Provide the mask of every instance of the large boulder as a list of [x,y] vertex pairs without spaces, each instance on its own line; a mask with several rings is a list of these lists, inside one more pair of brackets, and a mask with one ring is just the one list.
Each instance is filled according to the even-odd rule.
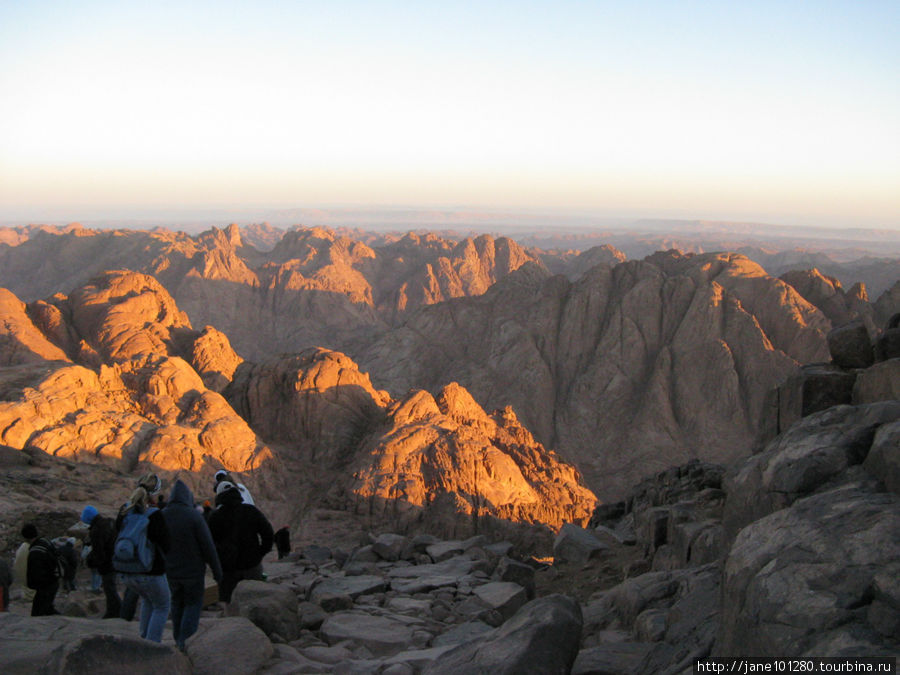
[[896,643],[882,636],[877,628],[886,624],[875,607],[875,624],[870,622],[876,576],[898,560],[900,536],[900,498],[890,493],[873,493],[852,484],[796,501],[791,507],[776,512],[744,528],[737,537],[727,559],[723,581],[721,627],[715,652],[724,656],[816,655],[824,656],[875,655],[896,652]]
[[261,581],[246,580],[240,582],[235,589],[227,612],[234,616],[241,616],[251,621],[269,637],[277,635],[284,641],[290,641],[298,638],[300,630],[298,608],[298,599],[290,586],[286,585],[268,583]]
[[215,620],[201,621],[200,630],[186,641],[186,652],[191,661],[194,675],[219,675],[223,673],[254,673],[274,655],[273,645],[262,631],[245,617],[231,617]]
[[874,363],[874,352],[867,328],[862,321],[854,321],[832,329],[827,335],[828,346],[834,363],[843,368],[866,368]]
[[860,406],[837,406],[803,419],[769,444],[764,451],[753,456],[733,469],[725,478],[727,496],[723,518],[728,538],[732,539],[740,528],[792,503],[800,497],[811,494],[839,476],[850,467],[861,464],[866,458],[879,426],[900,420],[900,400]]
[[562,526],[554,541],[553,550],[555,560],[577,563],[583,563],[598,556],[608,548],[596,538],[592,532],[571,523],[567,523]]
[[191,669],[185,658],[172,647],[139,639],[135,626],[120,620],[100,620],[57,616],[33,617],[5,612],[0,614],[0,673],[43,673],[112,674],[124,672],[143,673],[170,672],[188,675]]
[[881,401],[900,400],[900,358],[894,358],[874,365],[858,374],[853,387],[852,398],[854,404],[863,404]]
[[880,427],[876,434],[870,450],[863,464],[864,468],[872,475],[883,481],[887,489],[896,494],[900,495],[900,420]]
[[348,640],[365,647],[374,655],[389,656],[413,647],[413,630],[408,623],[387,616],[374,616],[358,611],[345,611],[330,615],[322,624],[320,631],[321,636],[330,646]]
[[470,673],[490,673],[494,675],[510,675],[527,672],[554,674],[562,674],[570,672],[578,651],[582,625],[581,609],[577,602],[567,596],[551,595],[528,602],[511,619],[481,639],[463,644],[445,653],[422,672],[431,675]]

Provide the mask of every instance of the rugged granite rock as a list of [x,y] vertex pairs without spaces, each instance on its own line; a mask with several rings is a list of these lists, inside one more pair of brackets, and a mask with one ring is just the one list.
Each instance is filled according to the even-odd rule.
[[841,282],[835,278],[823,275],[817,268],[807,270],[794,270],[781,275],[780,279],[791,286],[806,300],[821,310],[834,326],[839,326],[855,320],[863,320],[871,331],[875,329],[875,311],[869,300],[865,285],[857,283],[848,291],[844,291]]
[[443,388],[436,397],[424,391],[411,392],[405,400],[393,401],[386,392],[375,390],[369,379],[348,356],[319,348],[264,364],[244,363],[225,392],[234,407],[267,442],[293,446],[292,460],[314,469],[308,500],[324,499],[335,506],[351,505],[355,512],[374,522],[404,530],[419,529],[447,536],[465,536],[509,522],[542,525],[556,529],[564,522],[586,522],[596,498],[582,485],[579,472],[535,441],[510,409],[487,414],[465,389],[454,383]]
[[379,385],[398,392],[412,387],[434,390],[447,381],[457,381],[487,407],[510,407],[537,438],[577,465],[600,498],[616,498],[645,474],[697,457],[725,463],[747,454],[753,446],[768,393],[800,364],[826,358],[825,332],[831,327],[823,315],[789,287],[741,256],[721,254],[682,256],[673,252],[611,267],[599,265],[573,283],[531,265],[524,266],[483,295],[435,305],[416,312],[404,324],[362,351],[359,361]]
[[[522,530],[522,536],[548,538],[564,521],[586,522],[596,499],[581,483],[580,474],[537,443],[509,409],[488,415],[461,386],[448,384],[436,398],[419,391],[400,403],[376,389],[348,356],[318,348],[263,364],[243,362],[231,348],[226,336],[211,327],[197,333],[163,287],[150,276],[112,271],[53,303],[63,321],[47,337],[10,293],[4,306],[17,341],[6,343],[6,354],[25,363],[0,369],[0,443],[81,461],[103,462],[131,474],[151,467],[167,476],[186,471],[186,482],[199,489],[218,467],[239,472],[273,512],[296,522],[302,512],[321,503],[366,515],[364,519],[405,530],[427,523],[430,531],[455,537],[510,526]],[[24,344],[35,345],[27,358],[34,359],[43,351],[60,360],[32,362],[17,357]],[[284,486],[294,486],[285,500]]]

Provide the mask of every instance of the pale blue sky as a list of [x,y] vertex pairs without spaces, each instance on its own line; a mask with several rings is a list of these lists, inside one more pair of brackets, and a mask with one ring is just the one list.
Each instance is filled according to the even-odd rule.
[[23,213],[36,220],[43,211],[96,209],[294,207],[330,204],[452,206],[591,211],[829,225],[900,228],[900,2],[268,2],[0,2],[0,216]]

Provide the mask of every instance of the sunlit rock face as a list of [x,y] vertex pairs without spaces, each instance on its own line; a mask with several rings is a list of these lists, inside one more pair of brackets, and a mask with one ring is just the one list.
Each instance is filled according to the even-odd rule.
[[225,334],[211,327],[196,332],[165,289],[152,277],[130,272],[108,272],[75,291],[41,305],[41,324],[31,321],[26,306],[10,293],[0,296],[8,336],[0,353],[11,365],[0,370],[0,444],[86,463],[99,463],[129,473],[151,469],[171,477],[178,473],[201,491],[208,491],[210,474],[220,467],[240,473],[279,514],[322,500],[383,524],[451,533],[471,533],[506,524],[538,525],[545,533],[567,521],[586,521],[597,500],[581,483],[578,472],[538,444],[509,409],[488,416],[460,385],[447,385],[436,398],[420,391],[399,404],[386,392],[376,390],[350,357],[317,347],[259,364],[243,361],[231,347]]
[[[511,409],[486,414],[465,389],[454,383],[444,388],[435,398],[425,391],[412,392],[408,398],[392,406],[386,430],[370,440],[357,460],[352,492],[359,497],[357,510],[379,513],[406,529],[427,521],[454,537],[470,533],[472,520],[485,516],[516,522],[545,524],[556,530],[565,522],[584,523],[596,502],[592,493],[583,486],[577,470],[540,445],[518,421]],[[470,519],[460,519],[459,514],[469,515]]]
[[4,290],[0,318],[5,325],[15,324],[16,343],[6,342],[0,356],[8,364],[29,345],[29,354],[44,354],[49,360],[29,361],[0,370],[0,443],[17,448],[32,448],[60,457],[108,464],[132,473],[142,466],[168,472],[187,471],[206,476],[219,468],[252,472],[275,458],[220,394],[207,388],[197,370],[179,354],[195,353],[205,372],[229,372],[236,357],[222,334],[197,333],[163,287],[153,277],[127,272],[109,272],[66,297],[56,296],[51,303],[33,303],[39,320],[29,321],[16,298]]
[[[244,241],[236,224],[222,230],[215,228],[194,237],[161,229],[150,231],[67,229],[34,232],[30,239],[16,238],[14,247],[0,247],[0,283],[25,299],[43,298],[57,292],[68,293],[108,269],[129,269],[151,275],[163,285],[195,326],[211,325],[226,333],[241,355],[261,361],[275,353],[296,351],[318,344],[343,349],[374,331],[385,329],[416,308],[451,298],[481,294],[495,282],[536,257],[508,238],[485,235],[456,242],[435,236],[410,234],[374,248],[324,228],[302,228],[286,232],[270,250],[260,251]],[[92,289],[88,296],[104,290]],[[251,241],[262,242],[249,233]]]
[[454,383],[444,387],[436,397],[425,391],[415,391],[399,402],[373,387],[369,379],[347,355],[317,348],[264,364],[246,364],[239,367],[225,395],[265,440],[289,448],[290,460],[312,472],[309,489],[331,505],[352,506],[359,515],[404,531],[425,530],[457,537],[507,523],[538,524],[557,529],[564,522],[584,522],[597,500],[582,484],[579,472],[535,441],[510,409],[487,414],[465,389]]
[[522,267],[480,297],[464,298],[422,309],[359,354],[360,366],[372,373],[376,385],[396,392],[418,387],[434,391],[449,381],[457,381],[488,409],[510,406],[536,438],[579,467],[591,488],[603,499],[614,499],[645,474],[696,458],[724,462],[751,452],[769,391],[794,371],[799,363],[828,360],[825,333],[831,325],[825,317],[788,285],[767,275],[756,263],[735,254],[682,255],[674,251],[613,266],[598,265],[573,282],[531,264]]

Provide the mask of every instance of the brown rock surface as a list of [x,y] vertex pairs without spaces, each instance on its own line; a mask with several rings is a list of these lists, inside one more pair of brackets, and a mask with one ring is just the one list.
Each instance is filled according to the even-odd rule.
[[417,387],[435,390],[447,381],[457,381],[488,407],[511,407],[538,439],[580,467],[590,485],[603,498],[613,498],[645,474],[695,457],[725,462],[751,451],[767,392],[795,370],[797,363],[828,359],[824,335],[829,321],[789,286],[766,275],[761,268],[740,255],[720,254],[685,256],[669,252],[644,261],[594,267],[574,284],[527,264],[483,295],[427,307],[408,318],[405,324],[360,353],[360,364],[382,385],[395,392]]

